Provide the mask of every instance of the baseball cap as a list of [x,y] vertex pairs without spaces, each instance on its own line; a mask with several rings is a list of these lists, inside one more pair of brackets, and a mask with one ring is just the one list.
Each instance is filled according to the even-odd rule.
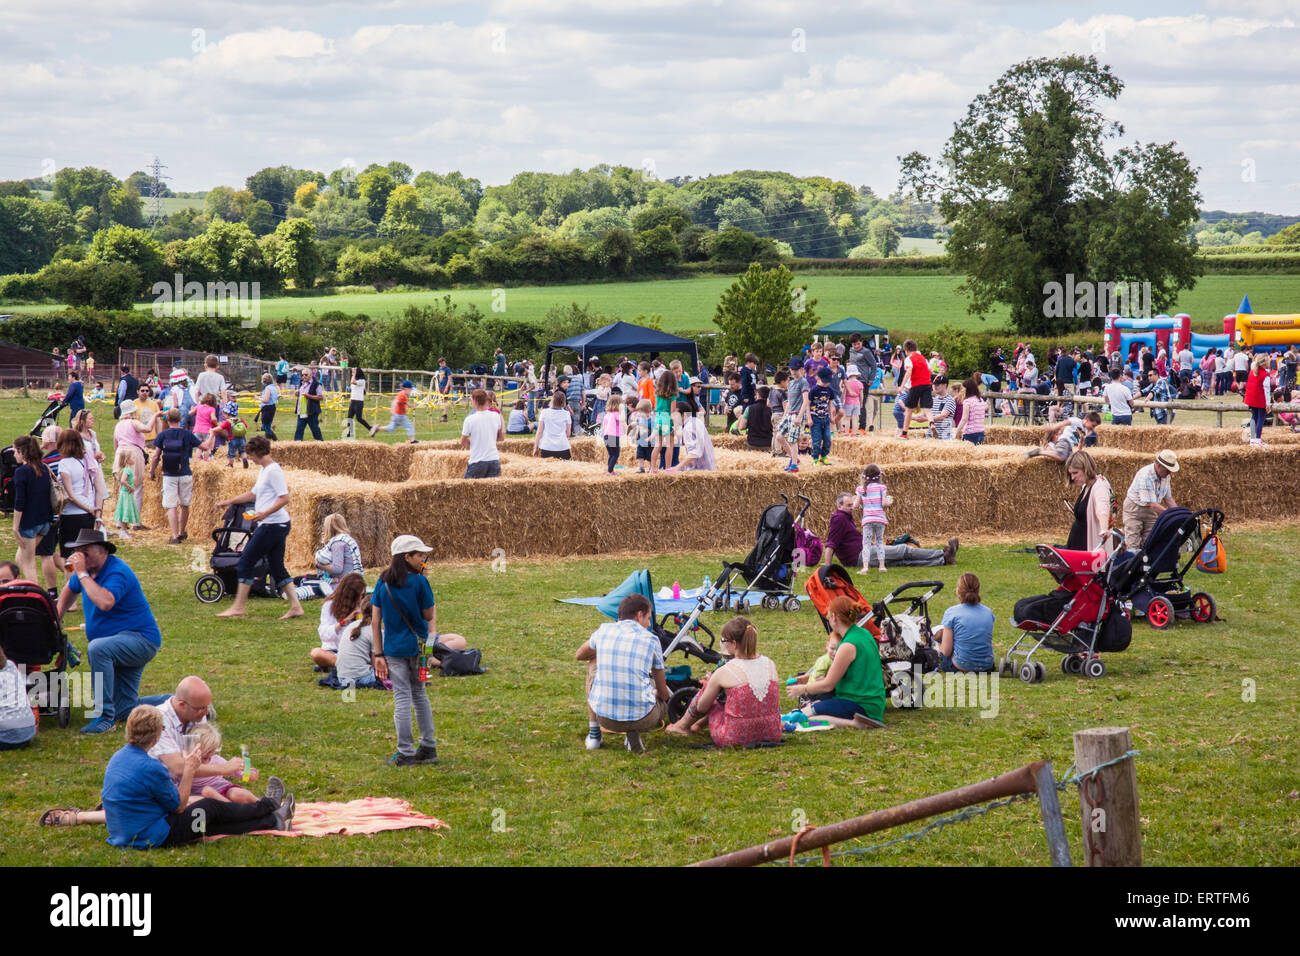
[[1155,461],[1170,472],[1173,473],[1178,471],[1180,466],[1176,454],[1171,450],[1166,449],[1160,451],[1156,456]]
[[824,367],[819,369],[818,368],[817,377],[820,382],[829,383],[831,380],[831,371],[827,368]]
[[400,387],[406,389],[412,389],[415,387],[413,382],[408,379],[404,379],[401,383]]
[[391,556],[396,556],[413,552],[422,553],[428,553],[433,550],[421,541],[416,535],[400,535],[393,540],[390,549]]

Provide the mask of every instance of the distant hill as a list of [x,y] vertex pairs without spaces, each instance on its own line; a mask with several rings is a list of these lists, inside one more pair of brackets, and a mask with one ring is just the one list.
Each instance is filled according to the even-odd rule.
[[1225,219],[1237,219],[1247,221],[1247,226],[1242,233],[1260,231],[1266,239],[1283,229],[1300,222],[1300,216],[1287,216],[1256,211],[1244,212],[1228,212],[1219,210],[1201,212],[1201,219],[1208,223],[1213,224]]

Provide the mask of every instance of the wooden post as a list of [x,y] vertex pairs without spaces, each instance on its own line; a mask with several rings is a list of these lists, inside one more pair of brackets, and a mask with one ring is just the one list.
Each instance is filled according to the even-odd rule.
[[[1084,851],[1087,866],[1141,866],[1141,826],[1139,814],[1135,763],[1130,759],[1102,770],[1093,777],[1084,777],[1079,786]],[[1075,767],[1080,775],[1085,775],[1094,768],[1117,758],[1131,749],[1130,731],[1124,727],[1104,727],[1078,731],[1073,734]]]
[[23,397],[26,398],[30,397],[28,393],[28,387],[27,368],[24,364],[21,368],[21,386]]
[[1072,865],[1061,809],[1057,793],[1055,779],[1050,761],[1044,761],[1034,777],[1039,800],[1041,817],[1048,843],[1051,864],[1055,867],[1068,867]]

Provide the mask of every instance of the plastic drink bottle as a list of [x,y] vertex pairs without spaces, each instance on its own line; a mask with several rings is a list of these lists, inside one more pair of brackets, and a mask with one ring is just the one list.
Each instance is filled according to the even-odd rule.
[[681,590],[679,582],[674,581],[672,588],[672,595],[674,600],[680,599],[681,595]]
[[244,783],[250,782],[252,769],[250,760],[249,749],[247,745],[241,745],[241,755],[243,766],[241,778]]
[[709,575],[705,574],[703,582],[703,587],[706,593],[711,587],[711,581]]

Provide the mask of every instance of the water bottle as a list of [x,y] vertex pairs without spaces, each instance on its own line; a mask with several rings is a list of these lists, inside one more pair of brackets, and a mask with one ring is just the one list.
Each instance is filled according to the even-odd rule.
[[672,587],[672,596],[674,600],[679,600],[681,596],[681,590],[679,582],[674,581]]
[[251,771],[252,769],[250,760],[249,749],[247,745],[241,745],[241,755],[243,766],[241,778],[243,783],[249,783],[251,780]]
[[706,572],[703,582],[703,587],[706,594],[711,588],[711,581],[709,576]]

